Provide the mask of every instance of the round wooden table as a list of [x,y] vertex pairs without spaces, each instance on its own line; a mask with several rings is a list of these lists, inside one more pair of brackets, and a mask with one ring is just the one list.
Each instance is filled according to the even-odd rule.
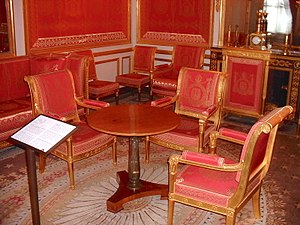
[[129,201],[146,196],[155,195],[161,195],[161,198],[167,197],[168,193],[168,185],[157,184],[141,180],[140,177],[139,142],[139,137],[141,137],[163,133],[171,130],[177,127],[179,123],[179,116],[170,110],[154,107],[147,105],[127,104],[108,107],[92,113],[87,118],[88,124],[93,128],[99,131],[119,136],[127,136],[130,138],[130,142],[128,164],[128,172],[124,171],[117,172],[119,187],[114,195],[107,200],[107,210],[113,212],[117,212],[123,209],[123,204]]

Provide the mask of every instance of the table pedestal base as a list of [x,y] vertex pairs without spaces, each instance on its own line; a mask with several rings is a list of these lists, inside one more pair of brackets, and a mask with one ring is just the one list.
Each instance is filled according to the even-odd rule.
[[141,187],[138,189],[133,190],[133,189],[128,188],[128,173],[125,171],[121,171],[117,172],[119,187],[112,197],[110,197],[107,201],[107,210],[112,212],[115,213],[123,209],[123,204],[125,203],[142,197],[156,195],[160,195],[162,200],[163,199],[167,199],[168,193],[168,185],[158,184],[153,183],[142,180],[140,180]]

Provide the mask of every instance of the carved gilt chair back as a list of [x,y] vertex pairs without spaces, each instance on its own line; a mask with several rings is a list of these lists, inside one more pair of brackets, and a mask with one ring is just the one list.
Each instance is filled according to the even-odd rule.
[[[173,97],[163,97],[168,101],[169,98],[171,103],[175,102],[175,113],[180,114],[180,123],[178,127],[166,133],[146,137],[146,161],[149,161],[149,155],[150,143],[154,143],[165,147],[180,151],[189,150],[198,152],[202,152],[209,141],[209,133],[219,128],[222,108],[222,101],[224,88],[225,76],[222,72],[212,71],[183,67],[180,71],[178,82],[177,94]],[[165,102],[159,99],[155,101]],[[155,100],[150,104],[154,105]]]
[[176,94],[176,90],[177,86],[179,73],[182,67],[195,68],[199,69],[202,68],[202,64],[204,59],[204,55],[205,49],[201,47],[195,46],[190,46],[178,45],[174,47],[172,57],[172,62],[169,66],[163,65],[156,66],[155,71],[153,74],[151,81],[151,95],[169,96],[173,96]]

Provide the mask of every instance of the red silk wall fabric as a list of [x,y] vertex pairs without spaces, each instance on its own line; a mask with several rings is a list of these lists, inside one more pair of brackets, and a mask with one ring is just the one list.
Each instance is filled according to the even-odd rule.
[[[36,0],[26,0],[26,6],[28,25],[27,30],[29,48],[41,48],[54,47],[65,44],[73,45],[90,44],[94,42],[121,41],[129,41],[130,33],[130,17],[129,0],[112,0],[108,1],[104,0]],[[96,36],[96,34],[110,34],[105,36]],[[54,39],[57,37],[69,37],[64,39]],[[46,43],[45,42],[45,38],[53,38]],[[65,42],[63,43],[53,43],[55,42]],[[81,35],[80,37],[76,37],[76,35]]]
[[[187,0],[139,0],[140,4],[139,18],[140,22],[140,36],[142,40],[163,41],[173,41],[179,43],[185,43],[187,42],[197,44],[201,43],[205,44],[209,43],[210,37],[211,21],[211,0],[202,1],[194,0],[185,1]],[[177,36],[176,34],[182,34]]]

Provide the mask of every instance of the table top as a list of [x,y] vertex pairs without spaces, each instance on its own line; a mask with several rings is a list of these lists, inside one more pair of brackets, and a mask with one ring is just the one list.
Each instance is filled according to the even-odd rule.
[[151,105],[131,104],[122,104],[124,105],[111,106],[91,113],[87,117],[87,121],[90,126],[95,129],[99,131],[115,135],[124,136],[142,136],[153,135],[163,133],[171,130],[177,127],[180,120],[178,115],[170,110],[149,106]]

